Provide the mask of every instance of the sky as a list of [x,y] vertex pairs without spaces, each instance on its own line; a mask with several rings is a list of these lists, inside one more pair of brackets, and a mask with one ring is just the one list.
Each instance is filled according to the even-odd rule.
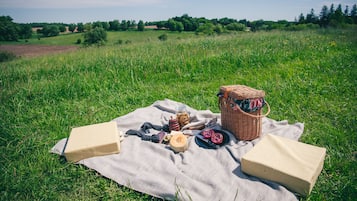
[[347,5],[351,9],[354,4],[357,4],[357,0],[338,0],[334,1],[322,0],[0,0],[0,16],[9,16],[17,23],[46,22],[71,23],[103,21],[124,20],[131,20],[149,22],[165,20],[177,16],[181,16],[187,14],[192,17],[204,17],[208,19],[221,18],[227,17],[239,20],[244,19],[251,21],[263,19],[272,21],[283,20],[294,21],[302,13],[306,16],[313,8],[315,12],[315,16],[319,14],[323,5],[329,6],[334,3],[336,9],[338,3],[342,5],[343,11]]

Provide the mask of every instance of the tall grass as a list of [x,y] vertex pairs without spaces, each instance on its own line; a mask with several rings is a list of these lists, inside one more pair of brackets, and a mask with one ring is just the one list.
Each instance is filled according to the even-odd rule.
[[147,106],[159,99],[168,98],[185,103],[197,109],[208,109],[218,113],[216,93],[221,85],[234,84],[243,84],[265,90],[272,110],[269,117],[278,120],[288,119],[290,123],[305,122],[305,130],[301,140],[307,143],[328,148],[324,168],[311,194],[306,200],[353,200],[356,196],[356,174],[357,128],[356,124],[357,58],[357,38],[354,29],[348,30],[327,30],[292,32],[269,32],[247,33],[207,37],[186,36],[181,39],[162,41],[146,39],[154,36],[142,34],[143,42],[123,45],[115,45],[116,37],[106,47],[81,49],[76,52],[33,58],[25,58],[0,64],[0,114],[1,178],[1,200],[62,200],[66,199],[83,200],[115,199],[132,200],[151,200],[151,197],[117,185],[82,166],[68,164],[63,159],[49,153],[49,149],[60,139],[67,137],[72,127],[107,121],[128,113],[137,108]]

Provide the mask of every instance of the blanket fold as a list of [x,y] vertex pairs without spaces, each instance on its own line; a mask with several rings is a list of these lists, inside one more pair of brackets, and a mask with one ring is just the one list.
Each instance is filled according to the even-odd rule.
[[[189,146],[187,151],[180,153],[174,153],[167,145],[144,141],[135,136],[127,136],[121,143],[121,153],[85,159],[78,162],[98,172],[105,177],[113,180],[119,184],[150,195],[168,200],[174,199],[199,201],[208,200],[298,200],[295,195],[282,186],[272,182],[262,180],[242,173],[240,165],[240,159],[246,153],[260,140],[259,138],[252,141],[239,141],[229,132],[230,138],[228,143],[218,149],[205,149],[197,145],[193,136],[188,138]],[[218,127],[220,123],[220,114],[215,114],[208,110],[196,110],[182,103],[166,99],[157,101],[148,107],[138,109],[126,115],[113,119],[117,124],[118,129],[125,132],[130,129],[138,129],[145,121],[157,125],[161,125],[178,111],[183,109],[189,113],[192,121],[206,124],[213,119],[217,118]],[[263,118],[262,136],[268,133],[292,139],[299,140],[305,126],[301,123],[290,124],[286,121],[277,121],[267,118]],[[54,153],[62,154],[66,139],[62,139],[50,150]]]

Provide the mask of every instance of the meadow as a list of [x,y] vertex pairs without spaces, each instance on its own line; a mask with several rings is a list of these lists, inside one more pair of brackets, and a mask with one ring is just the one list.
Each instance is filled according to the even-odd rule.
[[[357,87],[357,28],[346,29],[329,29],[307,30],[293,32],[283,31],[235,33],[212,36],[197,36],[192,33],[168,33],[168,41],[160,41],[156,38],[164,32],[147,31],[143,32],[108,33],[107,46],[82,48],[74,52],[28,58],[21,58],[8,62],[0,63],[0,144],[1,148],[0,161],[1,172],[0,181],[0,200],[156,200],[152,197],[121,186],[80,165],[68,163],[62,158],[48,152],[60,139],[68,137],[71,128],[84,125],[105,122],[126,114],[138,108],[150,105],[155,101],[167,98],[184,103],[194,108],[219,112],[216,94],[221,85],[242,84],[265,90],[271,107],[270,118],[277,120],[287,120],[291,123],[302,122],[306,125],[300,141],[328,149],[324,167],[310,196],[300,200],[354,200],[357,196],[357,105],[356,97]],[[34,44],[74,44],[80,34],[70,34],[52,38],[32,39],[27,43]],[[119,40],[131,42],[118,44]]]

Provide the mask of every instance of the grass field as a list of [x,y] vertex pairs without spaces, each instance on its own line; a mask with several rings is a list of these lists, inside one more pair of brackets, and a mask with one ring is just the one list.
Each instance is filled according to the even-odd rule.
[[[169,40],[173,41],[174,40],[181,40],[191,38],[196,35],[192,32],[183,32],[181,33],[175,32],[159,31],[153,30],[148,30],[143,32],[133,31],[118,32],[108,31],[107,34],[107,45],[118,45],[120,40],[122,44],[142,43],[146,43],[150,42],[157,41],[159,36],[163,34],[167,34]],[[1,41],[0,44],[13,44],[46,45],[75,45],[82,46],[77,44],[77,40],[80,39],[83,44],[84,38],[83,33],[65,33],[55,37],[41,37],[39,40],[37,35],[35,33],[30,39],[26,40],[20,40],[16,42],[12,42]]]
[[[293,32],[265,32],[230,34],[218,36],[205,37],[192,34],[171,34],[165,43],[156,39],[160,32],[126,33],[108,33],[108,45],[104,47],[82,48],[75,52],[31,58],[21,58],[10,62],[0,63],[0,139],[1,153],[0,200],[151,200],[151,197],[120,186],[113,182],[82,166],[70,164],[58,156],[49,153],[50,148],[59,140],[68,136],[72,127],[108,121],[142,107],[150,105],[155,101],[167,98],[185,103],[197,109],[208,109],[214,112],[218,112],[216,93],[221,85],[234,84],[243,84],[265,90],[272,111],[269,117],[278,120],[287,119],[290,123],[299,122],[305,123],[305,129],[300,141],[327,148],[327,153],[324,168],[310,196],[302,200],[354,200],[357,196],[357,105],[356,97],[357,87],[357,43],[356,28],[352,29],[338,30],[331,29]],[[40,40],[49,44],[75,43],[79,35],[70,35]],[[131,40],[129,44],[115,45],[119,39],[124,41]],[[28,43],[40,43],[32,40]]]

